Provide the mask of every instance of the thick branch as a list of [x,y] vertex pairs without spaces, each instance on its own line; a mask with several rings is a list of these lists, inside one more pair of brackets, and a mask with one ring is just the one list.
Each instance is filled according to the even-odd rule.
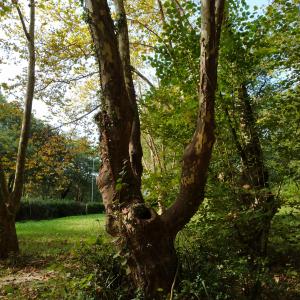
[[239,88],[238,93],[238,97],[240,102],[241,108],[241,117],[240,122],[243,126],[244,131],[244,135],[246,138],[244,150],[246,153],[247,159],[245,167],[247,168],[253,185],[257,187],[268,187],[268,173],[264,165],[263,160],[263,155],[259,135],[257,131],[255,118],[250,101],[246,86],[247,85],[243,84]]
[[95,111],[101,106],[99,105],[97,105],[97,106],[93,108],[93,109],[78,117],[77,118],[70,121],[62,124],[56,127],[50,129],[52,130],[49,131],[54,131],[61,128],[62,127],[66,126],[67,125],[73,124],[81,120]]
[[98,184],[103,196],[103,200],[108,214],[112,213],[114,204],[126,205],[132,201],[134,197],[140,199],[140,190],[136,178],[133,174],[130,162],[129,150],[134,112],[130,98],[127,92],[124,76],[123,65],[120,56],[117,39],[114,30],[114,26],[108,5],[106,0],[86,0],[87,9],[89,14],[91,31],[95,47],[95,52],[99,66],[102,91],[102,109],[97,119],[101,133],[100,138],[100,152],[102,163],[99,176]]
[[244,150],[244,148],[240,141],[239,140],[238,135],[236,129],[233,124],[233,121],[232,121],[227,107],[224,100],[225,100],[220,92],[220,97],[224,105],[223,108],[228,121],[228,124],[233,137],[234,142],[239,153],[242,159],[244,165],[247,165],[247,156]]
[[[194,135],[191,142],[185,150],[183,160],[180,191],[177,199],[173,205],[163,215],[165,222],[171,227],[175,235],[190,219],[194,215],[204,198],[204,191],[209,163],[215,138],[214,137],[214,111],[215,93],[217,85],[217,61],[218,51],[216,38],[215,15],[215,1],[207,0],[202,0],[201,38],[200,42],[201,46],[200,69],[199,106],[197,125]],[[223,10],[218,12],[223,15]]]
[[23,115],[21,132],[20,137],[17,156],[15,177],[14,181],[13,190],[13,198],[15,207],[19,203],[22,193],[24,178],[26,154],[30,131],[31,116],[32,110],[32,104],[34,95],[35,81],[35,43],[34,39],[35,15],[35,0],[30,0],[30,17],[29,32],[30,38],[28,41],[28,50],[29,56],[28,69],[27,82],[25,102],[25,106]]
[[130,159],[133,172],[137,179],[140,184],[143,170],[142,163],[142,157],[143,155],[141,143],[140,124],[139,116],[135,92],[132,75],[130,56],[128,29],[126,13],[123,0],[114,0],[115,5],[118,18],[117,22],[118,24],[118,46],[121,60],[123,67],[125,83],[126,88],[132,107],[134,114],[132,126],[132,130],[130,139],[129,148]]

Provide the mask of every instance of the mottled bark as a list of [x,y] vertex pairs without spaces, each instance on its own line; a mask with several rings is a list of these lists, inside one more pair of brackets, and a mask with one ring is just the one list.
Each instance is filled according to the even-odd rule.
[[133,118],[131,135],[130,140],[129,148],[129,152],[132,169],[137,180],[141,184],[140,180],[143,171],[142,160],[143,153],[141,144],[140,123],[136,95],[134,87],[130,57],[129,41],[127,20],[126,13],[123,0],[114,0],[114,2],[117,14],[118,34],[118,46],[121,60],[123,67],[124,76],[126,89],[131,103],[134,114]]
[[[195,213],[203,200],[208,168],[215,138],[214,133],[215,122],[214,117],[215,113],[214,110],[215,94],[217,83],[217,67],[218,47],[220,35],[218,31],[221,27],[216,21],[222,23],[223,13],[223,9],[216,9],[215,5],[220,1],[208,1],[202,0],[201,13],[202,18],[201,23],[201,33],[200,44],[201,48],[200,67],[199,105],[199,107],[196,130],[191,142],[184,151],[181,179],[180,192],[178,197],[174,204],[169,208],[163,216],[167,223],[173,223],[173,230],[176,233],[188,222]],[[220,17],[215,15],[216,10]],[[224,4],[219,7],[224,7]]]
[[[132,277],[137,286],[145,292],[147,299],[159,298],[160,293],[165,295],[170,291],[177,270],[177,259],[174,247],[174,240],[178,231],[189,221],[203,199],[206,176],[214,139],[214,103],[217,75],[217,70],[218,36],[215,24],[215,1],[202,0],[201,52],[199,110],[197,128],[190,144],[187,148],[184,155],[180,193],[177,200],[173,206],[160,216],[145,204],[140,189],[141,172],[137,170],[132,158],[132,140],[137,113],[133,100],[134,91],[132,78],[128,80],[130,68],[127,25],[123,2],[115,0],[117,11],[122,16],[119,20],[119,42],[117,39],[108,5],[106,0],[86,0],[86,7],[89,14],[90,27],[94,42],[96,55],[99,64],[102,93],[102,109],[97,118],[100,130],[100,154],[102,163],[99,173],[98,185],[101,191],[107,214],[107,231],[114,236],[118,236],[120,241],[119,247],[127,257]],[[140,144],[140,131],[138,127],[138,139]],[[222,17],[216,19],[222,21]]]

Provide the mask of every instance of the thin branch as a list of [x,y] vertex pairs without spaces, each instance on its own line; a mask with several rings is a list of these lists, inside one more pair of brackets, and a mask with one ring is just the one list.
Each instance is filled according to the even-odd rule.
[[50,129],[50,131],[53,131],[70,124],[76,123],[77,122],[84,118],[96,110],[101,106],[99,105],[98,105],[90,111],[73,120],[70,121],[62,124],[56,127]]
[[[174,0],[173,1],[174,3],[177,8],[178,12],[181,17],[185,15],[186,13],[182,6],[179,2],[180,1]],[[194,28],[188,19],[186,19],[190,28],[190,29],[195,30]]]
[[131,65],[131,70],[136,74],[143,80],[152,88],[155,88],[154,84],[146,77],[135,68],[132,66]]
[[135,41],[134,42],[130,42],[130,45],[135,46],[141,46],[155,50],[155,47],[151,45],[143,43],[142,43]]
[[[161,17],[161,21],[162,21],[164,27],[167,27],[167,23],[165,18],[165,14],[163,8],[162,2],[159,0],[157,0],[158,2],[160,13]],[[173,47],[173,46],[170,40],[169,40],[168,44],[169,44],[170,49],[174,48]]]
[[127,18],[127,20],[133,23],[137,23],[141,26],[145,28],[151,33],[156,36],[159,40],[163,40],[162,37],[147,25],[143,23],[138,20],[130,19],[132,18]]
[[72,82],[81,80],[88,77],[92,76],[96,74],[99,74],[99,71],[95,71],[87,74],[72,78],[68,79],[56,80],[51,80],[49,83],[42,87],[38,90],[35,92],[40,92],[46,89],[52,84],[58,83],[69,84]]
[[160,16],[161,14],[161,19],[164,25],[166,24],[165,16],[163,8],[163,6],[160,0],[157,0],[159,6]]
[[171,54],[169,46],[164,42],[162,37],[147,25],[143,23],[138,20],[134,20],[129,18],[127,18],[127,20],[132,22],[133,23],[137,23],[141,26],[145,28],[151,33],[157,37],[159,41],[163,43],[167,50],[171,58],[172,56],[172,54]]
[[24,33],[28,41],[32,40],[31,39],[31,37],[26,27],[26,26],[23,15],[21,11],[17,0],[12,0],[13,6],[14,4],[16,8],[21,22]]

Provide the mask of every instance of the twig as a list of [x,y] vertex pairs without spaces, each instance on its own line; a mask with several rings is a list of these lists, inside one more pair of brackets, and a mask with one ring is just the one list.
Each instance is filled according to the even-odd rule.
[[49,130],[52,131],[56,130],[62,127],[70,124],[75,123],[87,116],[93,112],[101,106],[99,105],[98,105],[90,111],[73,120],[62,124],[58,126],[51,129]]
[[174,289],[178,273],[179,265],[178,263],[177,267],[173,282],[171,287],[170,296],[169,300],[173,300]]
[[148,84],[151,88],[155,88],[154,84],[146,77],[135,68],[132,66],[131,65],[131,70],[135,73]]

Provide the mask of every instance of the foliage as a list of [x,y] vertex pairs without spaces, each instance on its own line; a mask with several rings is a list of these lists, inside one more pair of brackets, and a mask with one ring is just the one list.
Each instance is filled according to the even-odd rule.
[[[243,127],[241,110],[237,92],[240,84],[246,84],[252,109],[256,120],[254,126],[258,133],[263,150],[263,157],[270,174],[269,182],[274,195],[274,204],[291,205],[297,207],[299,203],[299,113],[298,50],[299,26],[295,26],[298,15],[298,8],[295,1],[274,1],[261,13],[251,12],[244,1],[230,1],[227,17],[223,28],[219,68],[219,92],[216,105],[216,140],[208,181],[205,204],[201,207],[187,234],[191,239],[179,243],[179,252],[185,254],[182,258],[183,272],[178,299],[204,298],[221,299],[247,299],[259,281],[264,287],[263,296],[269,299],[284,298],[287,281],[294,280],[288,276],[278,284],[267,274],[275,270],[271,252],[266,260],[249,260],[247,256],[249,249],[242,241],[239,235],[248,234],[255,230],[250,224],[262,226],[266,214],[260,210],[256,211],[241,201],[241,196],[244,192],[241,185],[242,163],[232,132],[234,128],[238,139],[243,146],[247,144],[247,134]],[[165,1],[165,9],[167,22],[163,29],[164,40],[156,47],[156,53],[148,58],[160,79],[160,86],[146,95],[141,105],[143,134],[145,148],[145,162],[144,189],[147,200],[154,206],[159,198],[167,207],[175,198],[178,191],[174,190],[180,174],[180,164],[171,164],[173,156],[177,158],[175,153],[181,154],[193,130],[194,118],[196,118],[198,72],[199,44],[194,32],[187,22],[194,24],[198,22],[199,11],[195,5],[186,5],[183,15],[179,13],[174,1]],[[271,232],[272,240],[276,228],[284,235],[291,230],[291,223],[281,231],[281,218],[276,215]],[[167,166],[160,170],[158,161]],[[298,255],[293,254],[294,258],[299,262]],[[154,184],[159,177],[160,185]],[[293,262],[293,269],[299,264]],[[271,250],[275,252],[271,240]],[[286,247],[281,253],[288,252]],[[181,22],[185,22],[185,26],[181,26]]]
[[[27,154],[24,196],[28,196],[41,197],[45,198],[50,197],[75,199],[79,201],[91,199],[91,182],[95,176],[94,172],[97,170],[99,162],[95,157],[95,151],[86,138],[70,137],[38,119],[32,118],[31,134]],[[10,186],[13,179],[14,173],[14,162],[16,158],[19,135],[22,113],[20,106],[17,102],[8,102],[3,99],[0,102],[0,128],[2,129],[0,133],[0,153],[2,158],[2,162],[8,176]],[[93,184],[95,199],[99,199],[100,197],[95,184]]]
[[31,199],[21,201],[20,209],[17,215],[17,221],[26,220],[33,220],[52,219],[61,217],[81,215],[87,214],[104,213],[104,207],[102,203],[96,202],[88,202],[86,203],[67,200],[56,199]]

